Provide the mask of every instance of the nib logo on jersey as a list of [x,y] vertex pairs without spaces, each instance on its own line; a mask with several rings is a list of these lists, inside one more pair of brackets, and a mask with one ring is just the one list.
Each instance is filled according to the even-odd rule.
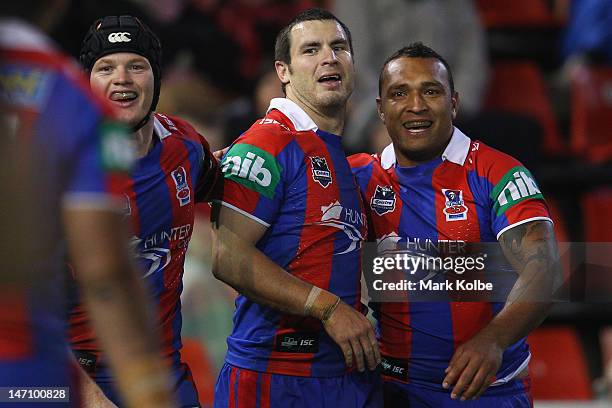
[[396,199],[396,195],[391,186],[383,186],[377,185],[374,195],[371,200],[370,204],[372,209],[377,215],[381,216],[387,213],[391,212],[395,210]]
[[320,221],[315,224],[327,226],[339,229],[345,233],[350,242],[347,248],[334,254],[336,255],[345,254],[361,248],[361,244],[364,239],[360,229],[367,223],[367,218],[365,214],[353,209],[343,207],[337,199],[336,201],[327,206],[321,206],[322,216]]
[[494,209],[497,215],[501,215],[508,209],[520,202],[529,199],[544,199],[542,194],[530,172],[524,167],[517,166],[509,170],[493,189],[490,196],[494,203]]
[[244,185],[248,188],[257,192],[270,199],[274,197],[276,187],[279,181],[282,169],[273,155],[255,146],[248,144],[236,144],[229,150],[225,159],[222,164],[222,170],[224,177]]

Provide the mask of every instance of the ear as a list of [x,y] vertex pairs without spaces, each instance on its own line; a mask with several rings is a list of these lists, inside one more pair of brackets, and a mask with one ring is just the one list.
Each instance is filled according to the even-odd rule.
[[378,115],[381,120],[383,123],[384,125],[385,121],[384,113],[382,110],[382,102],[380,97],[377,97],[376,99],[377,109]]
[[290,71],[289,66],[287,63],[280,61],[275,61],[275,67],[277,75],[281,82],[282,83],[286,85],[290,82]]
[[459,102],[459,96],[458,92],[455,92],[453,96],[451,97],[452,113],[452,118],[454,121],[456,117],[458,112]]

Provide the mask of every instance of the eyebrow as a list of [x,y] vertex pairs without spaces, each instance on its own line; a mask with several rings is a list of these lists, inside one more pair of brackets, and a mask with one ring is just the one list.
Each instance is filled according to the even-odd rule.
[[[311,47],[316,47],[321,46],[322,42],[320,41],[310,41],[305,43],[300,46],[301,49]],[[335,39],[330,42],[330,45],[336,45],[340,44],[349,46],[348,45],[348,41],[345,39],[340,37]]]
[[[102,57],[97,61],[96,61],[95,65],[100,64],[113,64],[117,61],[115,61],[111,59]],[[142,56],[135,56],[126,61],[126,63],[141,62],[147,61],[146,60],[146,58]]]
[[321,42],[317,41],[312,41],[305,43],[300,46],[301,49],[306,48],[312,47],[316,47],[321,45]]
[[[399,89],[404,89],[411,88],[409,84],[405,82],[398,82],[400,83],[390,84],[387,88],[388,91],[393,91]],[[432,87],[440,88],[444,89],[444,85],[442,83],[435,81],[428,81],[420,84],[419,87],[422,88]]]
[[348,41],[346,39],[342,38],[337,38],[331,42],[331,45],[336,45],[340,44],[349,46],[348,45]]
[[422,83],[422,86],[433,86],[440,87],[444,88],[444,86],[441,82],[435,81],[430,81]]

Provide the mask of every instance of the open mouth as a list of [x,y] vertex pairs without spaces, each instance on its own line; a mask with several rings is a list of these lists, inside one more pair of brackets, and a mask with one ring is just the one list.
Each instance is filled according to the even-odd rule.
[[327,75],[321,76],[318,80],[318,82],[321,83],[333,85],[341,82],[341,78],[339,74],[329,74],[331,75]]
[[420,121],[413,121],[405,122],[403,123],[403,127],[409,131],[412,132],[416,133],[425,131],[430,128],[433,124],[433,122],[428,120],[422,120]]
[[110,98],[112,101],[119,102],[130,102],[135,100],[138,96],[137,92],[131,91],[116,91],[111,93]]

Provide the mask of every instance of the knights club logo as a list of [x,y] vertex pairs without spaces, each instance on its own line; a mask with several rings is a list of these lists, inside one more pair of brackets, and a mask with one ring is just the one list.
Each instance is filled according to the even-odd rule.
[[324,188],[328,187],[332,182],[331,172],[330,171],[327,162],[325,158],[316,156],[314,157],[311,156],[310,158],[312,165],[312,176],[314,180],[318,183]]
[[386,213],[391,212],[395,210],[396,199],[396,195],[391,186],[383,186],[377,185],[374,195],[371,200],[370,205],[373,211],[380,216]]
[[185,169],[181,166],[180,166],[172,172],[171,175],[175,184],[177,192],[176,193],[176,197],[178,200],[181,207],[187,204],[191,201],[190,189],[187,182],[187,178]]
[[445,203],[445,207],[443,211],[446,216],[446,221],[450,221],[467,220],[467,215],[468,209],[464,202],[463,198],[463,194],[462,190],[441,189],[446,200]]

